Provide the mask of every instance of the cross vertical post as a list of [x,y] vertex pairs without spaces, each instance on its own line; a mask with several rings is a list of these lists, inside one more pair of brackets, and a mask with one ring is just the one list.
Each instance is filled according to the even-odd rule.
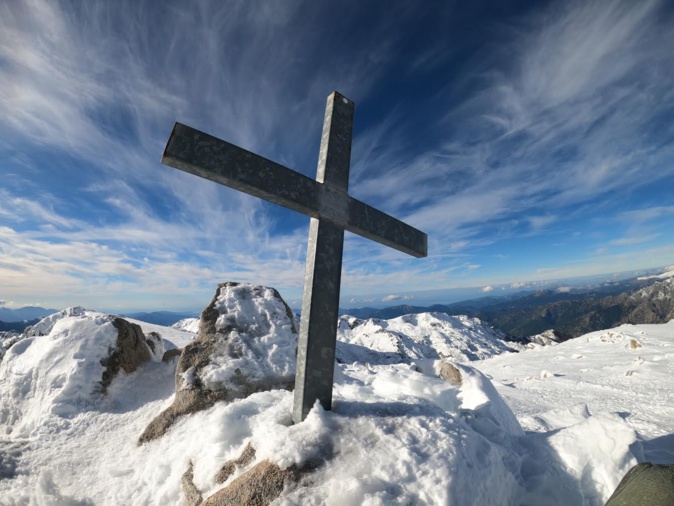
[[[342,261],[344,229],[326,218],[311,218],[304,283],[294,396],[293,419],[295,423],[303,421],[317,399],[326,410],[331,409],[334,367]],[[335,92],[328,97],[324,120],[316,180],[346,196],[348,190],[354,103]]]

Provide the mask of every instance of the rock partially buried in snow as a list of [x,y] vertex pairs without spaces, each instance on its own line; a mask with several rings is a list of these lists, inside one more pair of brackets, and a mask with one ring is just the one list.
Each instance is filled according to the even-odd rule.
[[[4,432],[13,436],[27,436],[50,416],[69,417],[97,406],[113,380],[122,371],[129,373],[134,372],[140,365],[151,360],[153,355],[139,326],[117,317],[74,307],[49,316],[28,330],[25,338],[10,348],[0,366],[0,382],[8,386],[0,394],[0,427],[4,425]],[[158,336],[154,341],[155,346],[164,349]]]
[[449,362],[439,361],[437,368],[438,376],[452,384],[460,387],[462,384],[462,380],[461,373],[457,367],[453,364]]
[[283,469],[276,464],[266,460],[259,463],[237,478],[228,486],[217,492],[202,503],[203,506],[248,505],[266,506],[276,499],[288,487],[298,482],[302,476],[302,472],[293,466]]
[[176,392],[173,404],[150,423],[139,439],[139,444],[161,437],[179,416],[209,408],[219,401],[230,401],[247,396],[255,392],[274,389],[291,389],[294,384],[297,342],[298,335],[292,311],[274,288],[227,282],[218,286],[214,298],[201,315],[198,338],[185,347],[178,361],[175,378]]
[[111,322],[117,332],[117,336],[114,348],[112,348],[108,356],[101,358],[100,363],[106,367],[102,375],[101,387],[104,394],[113,379],[118,374],[120,369],[128,373],[134,372],[141,364],[150,360],[152,356],[156,357],[155,350],[162,350],[159,354],[159,360],[163,351],[160,337],[156,335],[147,341],[139,325],[131,323],[121,318],[114,318]]

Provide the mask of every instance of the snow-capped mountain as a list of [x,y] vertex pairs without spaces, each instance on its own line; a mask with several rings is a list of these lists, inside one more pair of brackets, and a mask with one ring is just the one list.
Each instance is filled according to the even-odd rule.
[[[507,505],[512,504],[603,505],[626,471],[637,461],[674,462],[674,443],[669,435],[674,418],[671,388],[674,324],[622,326],[558,344],[511,353],[502,336],[476,319],[428,314],[384,320],[340,319],[332,411],[325,411],[317,404],[303,423],[291,424],[293,393],[283,388],[254,389],[246,396],[210,402],[185,412],[161,436],[138,445],[140,435],[152,420],[176,403],[179,389],[195,389],[194,378],[217,377],[235,361],[254,353],[275,364],[280,350],[287,355],[294,339],[292,316],[267,288],[241,288],[215,297],[203,328],[235,336],[233,347],[217,340],[205,348],[208,336],[134,321],[121,325],[117,317],[74,307],[43,320],[11,347],[0,366],[0,504],[199,504],[211,504],[255,486],[255,476],[276,484],[276,504],[428,504]],[[130,372],[120,369],[114,377],[105,374],[123,333],[136,332],[135,324],[144,334],[134,345],[149,357]],[[283,323],[285,342],[261,331],[275,326]],[[190,368],[186,360],[203,348],[204,363]],[[162,350],[185,350],[179,360]],[[220,387],[217,381],[204,389],[204,396]],[[263,386],[265,372],[256,372],[254,379]],[[247,347],[247,334],[261,339]],[[453,367],[451,382],[441,372]]]
[[638,278],[639,280],[643,280],[658,279],[662,280],[674,278],[674,266],[671,266],[664,269],[662,273],[654,275],[648,276],[643,276]]
[[507,343],[503,333],[477,319],[464,316],[449,316],[443,313],[422,313],[407,315],[389,320],[371,319],[364,320],[349,316],[340,317],[338,331],[337,360],[345,363],[364,361],[373,364],[409,363],[417,360],[428,359],[438,360],[447,359],[457,362],[467,362],[485,359],[501,353],[515,351],[519,346],[513,343]]

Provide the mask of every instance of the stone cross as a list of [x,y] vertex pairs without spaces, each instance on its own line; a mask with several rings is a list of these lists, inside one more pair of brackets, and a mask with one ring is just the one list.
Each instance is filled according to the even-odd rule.
[[328,97],[323,127],[316,180],[310,178],[229,143],[179,123],[175,125],[164,152],[162,163],[283,206],[311,217],[303,295],[294,397],[293,420],[297,423],[304,419],[317,399],[326,410],[331,410],[344,229],[416,257],[425,257],[427,253],[427,236],[422,232],[347,195],[349,174],[354,103],[335,91]]

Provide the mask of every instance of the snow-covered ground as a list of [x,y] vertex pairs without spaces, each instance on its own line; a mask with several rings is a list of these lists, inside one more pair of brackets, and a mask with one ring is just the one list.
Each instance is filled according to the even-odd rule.
[[[292,392],[277,390],[261,392],[181,418],[160,439],[138,446],[138,438],[151,419],[173,402],[175,362],[150,361],[135,372],[115,378],[104,396],[90,383],[100,374],[99,353],[110,341],[109,319],[98,312],[73,312],[45,323],[39,332],[12,347],[0,365],[0,504],[184,504],[181,479],[192,460],[195,485],[205,498],[229,483],[216,485],[214,477],[224,462],[238,457],[249,441],[257,450],[256,460],[269,459],[283,468],[316,459],[326,461],[299,486],[285,490],[277,504],[325,504],[602,505],[628,469],[639,460],[674,463],[674,401],[671,387],[674,353],[674,321],[661,325],[628,326],[590,334],[558,345],[509,352],[499,336],[478,320],[429,314],[384,321],[341,320],[332,412],[316,406],[303,423],[291,425]],[[159,332],[167,349],[186,346],[195,336],[187,331],[137,322],[146,333]],[[442,360],[454,360],[463,380],[460,387],[437,377]]]

